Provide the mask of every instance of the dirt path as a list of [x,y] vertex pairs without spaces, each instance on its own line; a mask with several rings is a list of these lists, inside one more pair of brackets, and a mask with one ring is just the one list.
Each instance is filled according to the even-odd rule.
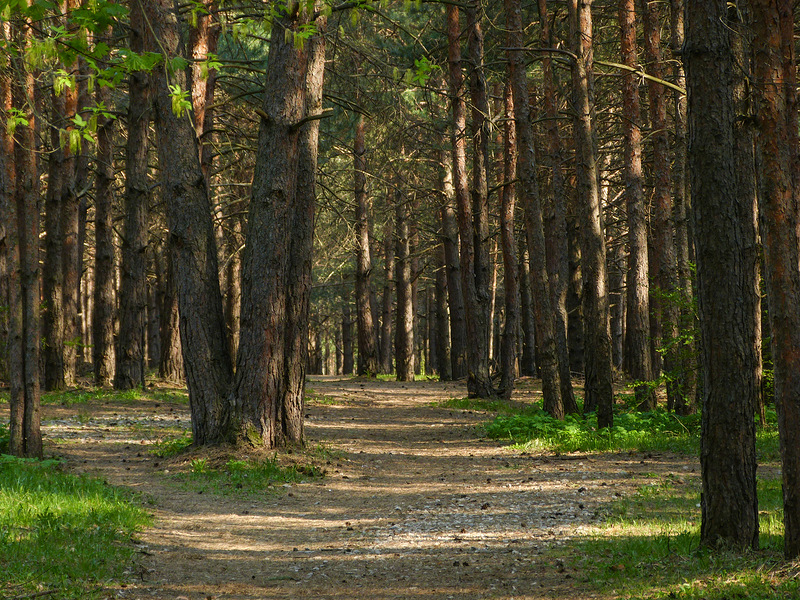
[[463,385],[422,382],[410,384],[317,378],[308,383],[314,398],[307,407],[307,436],[312,447],[321,441],[332,454],[326,478],[286,486],[257,498],[196,492],[174,481],[168,471],[188,468],[179,461],[165,462],[146,453],[146,441],[137,436],[137,423],[188,426],[188,409],[171,407],[171,413],[156,404],[95,407],[77,417],[63,408],[46,429],[48,437],[72,440],[50,448],[77,470],[100,474],[111,483],[140,491],[150,500],[157,524],[141,535],[141,553],[130,583],[110,595],[117,598],[194,600],[207,599],[244,600],[288,598],[340,599],[456,599],[589,598],[579,575],[556,558],[558,547],[596,524],[610,503],[635,490],[645,473],[687,470],[680,458],[659,457],[655,463],[640,455],[602,457],[584,456],[518,455],[495,441],[481,440],[478,425],[487,415],[437,408],[438,400],[467,395]]

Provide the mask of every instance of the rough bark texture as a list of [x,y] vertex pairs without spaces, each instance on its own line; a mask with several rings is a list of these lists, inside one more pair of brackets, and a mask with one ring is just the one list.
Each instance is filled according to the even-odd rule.
[[450,333],[450,324],[447,299],[448,294],[447,281],[447,267],[445,255],[444,244],[440,244],[436,251],[435,314],[436,360],[440,381],[449,381],[453,379],[452,372]]
[[[493,394],[488,361],[488,331],[485,308],[488,308],[488,276],[481,280],[485,285],[481,296],[478,274],[482,267],[475,241],[481,237],[474,227],[478,219],[474,213],[474,203],[470,201],[466,164],[466,104],[463,96],[464,88],[461,62],[459,10],[455,5],[447,5],[449,91],[453,117],[453,175],[460,241],[460,260],[462,291],[464,300],[466,338],[469,342],[466,354],[468,392],[471,397],[488,397]],[[483,149],[479,144],[477,153],[482,155],[475,160],[485,160]],[[473,5],[473,26],[477,25],[476,9]],[[480,205],[480,190],[476,188],[476,197]],[[481,69],[475,69],[477,79],[481,76]],[[473,44],[477,49],[478,43],[474,40]],[[477,131],[482,133],[479,125]],[[485,161],[483,165],[485,178]],[[484,266],[488,266],[488,258]],[[485,179],[483,185],[485,193]]]
[[[530,112],[530,103],[526,73],[522,52],[518,50],[508,50],[509,73],[514,103],[514,117],[517,133],[519,188],[523,206],[530,261],[531,277],[536,336],[539,348],[538,360],[542,379],[543,407],[552,416],[559,419],[564,417],[564,406],[562,401],[560,375],[555,340],[555,326],[552,309],[547,265],[542,204],[538,186],[535,159],[535,147]],[[521,4],[516,0],[506,0],[505,5],[509,48],[522,48],[522,29]]]
[[[6,308],[0,312],[0,379],[10,381],[9,362],[9,319],[10,293],[9,282],[11,274],[9,267],[10,234],[11,228],[8,222],[16,209],[12,209],[14,197],[15,179],[13,153],[13,139],[6,130],[5,121],[1,119],[0,124],[0,214],[10,216],[0,220],[0,305]],[[0,65],[0,114],[8,114],[12,107],[11,84],[11,66],[9,58],[5,58]],[[10,24],[5,23],[0,26],[0,34],[4,40],[9,38]]]
[[41,458],[43,452],[40,425],[40,408],[41,390],[39,372],[40,344],[39,227],[38,178],[35,149],[36,145],[36,124],[33,103],[35,92],[35,80],[30,68],[20,56],[24,56],[32,35],[27,23],[15,23],[14,41],[21,52],[14,60],[11,106],[23,112],[27,125],[18,123],[13,139],[7,138],[3,149],[9,158],[13,153],[14,175],[14,212],[7,222],[9,246],[9,312],[10,316],[9,337],[10,396],[9,453],[16,456]]
[[415,373],[414,338],[414,320],[412,296],[412,274],[410,256],[410,241],[409,210],[407,202],[404,202],[401,194],[398,189],[395,195],[396,221],[396,271],[397,307],[395,333],[395,350],[397,381],[413,381]]
[[[627,301],[623,367],[634,381],[647,382],[654,379],[650,352],[650,331],[649,274],[647,234],[647,209],[644,196],[642,173],[642,138],[640,126],[641,118],[637,74],[625,71],[622,75],[625,196],[625,203],[628,221],[628,266],[626,283]],[[634,69],[638,61],[636,37],[635,0],[619,0],[618,14],[621,33],[621,62]],[[649,386],[641,384],[635,387],[636,399],[645,410],[654,409],[656,400],[654,390]]]
[[598,185],[596,150],[594,127],[593,66],[591,0],[568,0],[572,48],[575,58],[572,63],[574,126],[576,149],[578,203],[582,238],[583,313],[585,337],[585,387],[584,410],[597,410],[599,427],[607,427],[613,425],[613,399],[610,337],[609,332],[609,304],[606,267],[606,252]]
[[[113,206],[113,180],[114,176],[113,155],[113,130],[116,120],[101,115],[98,120],[97,141],[97,152],[95,162],[95,253],[92,328],[92,357],[95,385],[106,386],[111,384],[114,374],[114,322],[115,306]],[[98,86],[96,93],[98,101],[109,107],[110,89],[105,86]]]
[[195,130],[197,135],[201,166],[207,185],[212,164],[213,154],[210,143],[213,129],[214,114],[212,107],[217,77],[216,69],[206,69],[203,63],[207,60],[209,53],[213,54],[217,52],[217,45],[220,29],[215,16],[214,0],[206,0],[202,2],[203,10],[199,10],[196,19],[196,25],[190,29],[188,44],[192,60],[191,71],[191,91]]
[[159,301],[160,307],[160,336],[161,340],[158,364],[159,377],[172,382],[183,382],[186,376],[183,363],[183,356],[180,337],[179,303],[174,265],[171,259],[172,253],[168,239],[165,258],[166,268],[160,287]]
[[345,299],[342,304],[342,346],[343,358],[342,375],[348,375],[353,374],[354,368],[353,340],[352,335],[352,323],[350,302],[345,294]]
[[[550,55],[546,52],[542,58],[542,105],[547,118],[544,124],[547,143],[546,159],[552,176],[551,184],[552,196],[550,202],[545,204],[545,237],[547,253],[548,276],[551,294],[551,307],[554,316],[556,349],[560,379],[562,401],[566,413],[579,413],[572,385],[568,333],[567,297],[569,280],[569,252],[567,234],[567,193],[563,169],[565,158],[559,131],[559,116],[555,76]],[[548,18],[546,0],[538,0],[540,23],[540,42],[543,47],[555,47]]]
[[755,296],[752,284],[752,268],[755,237],[752,200],[742,196],[737,188],[734,123],[735,119],[733,88],[736,75],[726,1],[722,0],[688,0],[684,51],[687,80],[689,127],[689,172],[692,192],[697,262],[697,293],[700,318],[703,377],[701,463],[703,483],[701,541],[708,546],[724,543],[739,547],[756,547],[758,539],[754,410],[755,406],[757,357],[754,330],[754,310]]
[[313,228],[317,135],[321,113],[321,96],[324,62],[323,17],[317,18],[315,33],[302,45],[294,43],[294,35],[311,22],[306,7],[291,3],[284,15],[274,21],[262,108],[259,141],[243,264],[241,326],[236,375],[231,397],[235,405],[237,436],[250,444],[267,447],[302,444],[304,373],[307,358],[308,300],[310,291],[311,239]]
[[[151,114],[152,94],[149,74],[144,72],[133,72],[129,79],[129,102],[127,120],[128,127],[126,144],[124,217],[122,239],[121,268],[121,279],[119,301],[119,335],[117,344],[114,383],[115,389],[129,389],[142,385],[144,379],[143,366],[145,346],[146,288],[146,251],[148,243],[148,215],[149,185],[147,173],[148,133]],[[136,52],[151,50],[153,42],[143,16],[143,10],[140,3],[132,3],[130,15],[130,49]]]
[[798,195],[794,165],[798,157],[796,134],[798,125],[796,90],[796,71],[793,35],[793,3],[788,0],[752,0],[754,36],[760,42],[754,49],[754,71],[759,103],[758,112],[757,158],[760,169],[760,202],[761,232],[765,251],[764,270],[772,332],[772,352],[774,368],[774,385],[781,445],[784,516],[784,552],[787,559],[793,559],[800,555],[800,314],[797,309],[800,304],[800,242],[797,229]]
[[[166,208],[170,251],[179,307],[181,343],[192,418],[194,444],[212,444],[230,440],[230,408],[226,394],[232,376],[231,359],[229,355],[219,286],[217,256],[206,185],[200,165],[196,136],[189,115],[178,116],[173,112],[165,72],[159,69],[154,88],[155,116],[162,181],[162,192]],[[155,25],[161,48],[172,57],[180,53],[178,20],[170,0],[151,0],[147,5],[147,17]],[[185,72],[175,71],[170,76],[186,90]]]
[[358,375],[376,376],[380,369],[377,341],[375,337],[375,327],[371,302],[371,278],[372,266],[369,218],[370,204],[366,189],[365,130],[364,114],[359,114],[356,121],[353,151],[354,155],[355,213],[356,235],[356,271],[355,276],[358,353]]
[[527,237],[526,235],[519,241],[519,276],[521,323],[521,334],[522,340],[520,356],[520,374],[524,376],[537,376],[535,328],[530,278],[530,263],[527,248]]

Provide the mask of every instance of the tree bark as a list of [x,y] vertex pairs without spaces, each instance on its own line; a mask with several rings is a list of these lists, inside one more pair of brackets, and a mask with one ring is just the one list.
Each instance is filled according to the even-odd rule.
[[684,52],[687,80],[689,127],[689,172],[692,192],[697,262],[697,292],[701,334],[703,382],[701,464],[703,481],[701,540],[704,545],[728,544],[742,548],[757,547],[758,531],[754,411],[755,407],[757,352],[754,330],[755,295],[752,284],[755,237],[752,199],[743,196],[737,188],[737,165],[735,159],[735,111],[733,89],[736,73],[727,3],[723,0],[688,0]]
[[342,342],[343,360],[342,375],[353,375],[354,367],[353,342],[352,337],[352,323],[350,303],[346,296],[342,303]]
[[160,308],[160,322],[161,342],[158,372],[161,379],[176,383],[183,382],[186,376],[183,361],[183,355],[180,337],[179,302],[176,276],[171,258],[173,251],[169,246],[170,242],[169,237],[166,246],[166,270],[159,300]]
[[[623,367],[635,383],[640,382],[634,387],[636,400],[642,410],[654,410],[656,403],[655,389],[646,384],[654,379],[650,350],[650,326],[649,276],[647,226],[647,209],[644,196],[642,168],[642,138],[640,126],[641,118],[637,75],[632,71],[622,73],[625,202],[628,224],[628,265],[626,281],[627,305],[623,358]],[[621,38],[621,62],[634,69],[638,61],[636,37],[636,23],[635,0],[620,0],[618,10]]]
[[[39,225],[39,192],[36,156],[36,116],[32,103],[35,96],[35,77],[23,58],[31,43],[32,34],[28,23],[20,21],[13,26],[13,38],[20,53],[13,59],[14,71],[12,76],[10,105],[21,111],[28,124],[18,123],[13,135],[6,138],[4,148],[8,159],[13,155],[14,174],[13,178],[14,190],[12,218],[7,220],[9,247],[9,279],[10,313],[9,340],[10,394],[9,453],[16,456],[41,458],[43,454],[40,418],[41,388],[39,374],[40,344]],[[4,105],[9,106],[7,92]]]
[[[126,146],[124,218],[122,239],[121,270],[121,281],[119,299],[119,334],[115,357],[115,375],[113,384],[116,389],[128,389],[143,385],[144,380],[143,365],[145,345],[146,291],[146,251],[148,243],[148,214],[149,184],[147,172],[147,160],[149,147],[148,134],[151,116],[152,94],[150,76],[147,72],[133,72],[129,78],[129,102],[127,120],[128,129]],[[130,49],[139,53],[153,49],[153,42],[143,15],[143,9],[139,3],[133,3],[130,12]]]
[[[561,420],[564,416],[564,406],[562,401],[560,375],[555,340],[555,326],[552,309],[547,264],[542,203],[538,186],[535,159],[535,143],[532,130],[527,79],[522,52],[518,50],[508,50],[509,77],[513,94],[514,116],[517,135],[519,186],[524,210],[530,262],[533,302],[537,342],[539,346],[538,362],[541,370],[544,411]],[[506,0],[505,5],[509,48],[518,48],[522,46],[522,23],[520,2],[516,0]]]
[[[220,443],[231,440],[230,405],[226,394],[232,377],[231,359],[228,350],[218,275],[217,255],[208,194],[200,164],[196,135],[189,115],[178,116],[173,111],[165,70],[159,68],[154,87],[155,116],[162,181],[162,192],[166,208],[172,266],[177,290],[182,353],[189,395],[194,443],[200,445]],[[171,58],[179,53],[179,23],[170,0],[151,0],[147,5],[148,20],[154,24],[160,47]],[[186,72],[177,70],[171,74],[171,84],[186,89]]]
[[572,63],[574,126],[578,187],[578,201],[582,238],[583,313],[585,337],[585,388],[584,411],[597,410],[599,427],[610,427],[613,423],[613,398],[610,337],[609,332],[609,306],[606,265],[606,251],[599,194],[594,123],[593,62],[591,0],[568,0],[570,24],[571,45],[575,58]]
[[[652,131],[653,171],[654,189],[652,227],[654,238],[654,256],[656,263],[656,284],[662,296],[655,303],[661,322],[661,344],[667,381],[668,404],[681,414],[687,413],[687,399],[678,383],[684,378],[680,372],[681,364],[679,359],[678,302],[677,267],[672,217],[673,207],[672,201],[671,158],[669,148],[669,125],[667,119],[666,92],[663,84],[648,79],[649,112]],[[656,2],[643,2],[644,48],[649,72],[658,79],[665,79],[661,49],[660,22],[660,10]],[[645,408],[652,408],[653,402],[645,403]]]
[[520,357],[520,375],[533,377],[537,376],[536,353],[536,345],[533,306],[530,278],[530,264],[528,251],[527,238],[522,238],[519,244],[519,284],[520,290],[521,324],[522,345]]
[[435,315],[436,360],[440,381],[449,381],[453,379],[452,372],[451,346],[450,339],[450,322],[448,312],[447,268],[444,244],[443,242],[436,249]]
[[[92,328],[92,357],[95,386],[110,386],[114,376],[114,333],[115,295],[114,266],[115,260],[113,218],[113,206],[114,202],[113,189],[114,176],[113,153],[113,131],[116,120],[100,115],[98,119],[97,140],[97,151],[95,163],[95,253]],[[105,86],[98,86],[96,93],[97,100],[106,106],[110,106],[110,89]]]
[[[284,14],[273,22],[256,162],[243,263],[241,326],[236,375],[231,396],[235,406],[237,438],[252,445],[272,448],[282,445],[300,445],[303,441],[302,412],[307,343],[311,256],[310,235],[313,230],[317,135],[321,113],[321,94],[324,63],[324,16],[311,21],[312,7],[291,3]],[[312,23],[316,30],[302,45],[294,43],[294,36]]]
[[372,266],[369,218],[370,204],[366,190],[365,123],[363,114],[359,114],[355,123],[354,150],[355,214],[356,228],[356,302],[358,353],[358,375],[375,376],[380,370],[377,341],[375,337],[375,327],[371,303],[371,280]]
[[401,192],[397,190],[395,196],[397,245],[395,255],[396,259],[397,299],[397,306],[395,336],[395,349],[397,381],[414,381],[415,372],[414,349],[414,320],[412,296],[412,276],[410,256],[410,242],[409,211],[408,204],[403,200]]
[[800,555],[800,314],[797,309],[800,304],[800,241],[797,228],[798,200],[796,163],[798,159],[796,73],[793,32],[793,3],[788,0],[752,0],[754,38],[760,41],[754,48],[754,72],[759,104],[758,111],[757,157],[760,168],[760,214],[765,256],[765,278],[771,323],[775,397],[780,437],[784,518],[784,555],[791,560]]

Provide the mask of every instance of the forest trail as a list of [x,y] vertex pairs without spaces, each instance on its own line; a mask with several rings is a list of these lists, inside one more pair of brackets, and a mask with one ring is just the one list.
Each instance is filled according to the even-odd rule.
[[[316,377],[308,382],[307,431],[309,449],[324,447],[316,461],[327,469],[327,477],[284,486],[257,496],[197,490],[177,480],[176,473],[191,471],[189,456],[165,461],[146,452],[154,437],[147,423],[189,426],[188,406],[139,404],[93,406],[76,417],[74,406],[46,416],[50,451],[66,458],[69,469],[100,475],[110,483],[142,493],[157,521],[139,536],[140,553],[129,583],[110,592],[109,598],[191,600],[247,600],[289,598],[340,599],[510,599],[614,597],[612,592],[598,596],[585,590],[583,576],[559,558],[564,542],[593,528],[613,502],[633,492],[647,473],[685,468],[680,460],[661,456],[656,464],[639,455],[521,455],[495,440],[482,439],[478,424],[488,418],[486,414],[442,408],[439,401],[467,395],[463,384],[431,382],[404,383]],[[531,381],[526,383],[518,398],[535,394]]]

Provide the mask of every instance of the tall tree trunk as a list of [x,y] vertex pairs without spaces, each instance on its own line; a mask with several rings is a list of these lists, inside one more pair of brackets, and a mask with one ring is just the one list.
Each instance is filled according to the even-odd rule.
[[[303,426],[302,417],[311,261],[310,235],[313,230],[316,144],[321,108],[322,75],[324,66],[323,16],[311,21],[313,7],[291,3],[284,14],[273,23],[259,135],[259,142],[243,263],[242,316],[236,375],[231,395],[235,405],[237,436],[252,445],[270,448],[285,444],[302,445]],[[293,38],[313,22],[316,30],[301,46]]]
[[599,193],[594,122],[593,63],[591,0],[568,0],[570,24],[571,49],[575,56],[572,66],[574,109],[574,128],[578,184],[578,201],[582,238],[583,313],[585,337],[585,387],[584,410],[597,410],[599,427],[610,427],[613,423],[613,398],[610,337],[609,332],[609,306],[606,265],[606,252]]
[[208,55],[216,53],[219,34],[221,29],[215,19],[215,9],[214,0],[205,0],[201,3],[203,8],[197,11],[195,26],[190,29],[188,45],[192,60],[191,71],[191,91],[195,130],[198,140],[201,168],[208,186],[212,164],[211,137],[214,126],[214,115],[212,107],[217,78],[216,69],[209,69],[207,65]]
[[517,134],[519,186],[524,208],[526,230],[529,249],[533,301],[537,341],[539,346],[539,362],[542,380],[543,407],[552,416],[560,419],[564,417],[564,406],[562,401],[560,375],[555,340],[555,326],[552,309],[547,264],[542,203],[538,186],[535,159],[535,144],[531,122],[529,97],[525,66],[521,50],[514,50],[523,47],[521,5],[518,0],[506,0],[505,5],[508,34],[508,46],[513,49],[508,51],[509,77],[513,94],[514,116]]
[[517,175],[517,140],[513,92],[510,81],[506,83],[504,97],[505,105],[503,186],[501,192],[500,220],[504,273],[504,297],[505,321],[502,337],[500,394],[505,398],[509,399],[513,393],[517,367],[517,344],[520,320],[519,299],[519,269],[515,231],[516,181]]
[[43,335],[44,389],[49,391],[65,389],[66,385],[64,358],[65,344],[63,261],[64,257],[63,246],[62,203],[64,196],[62,192],[65,177],[66,161],[65,150],[61,145],[60,127],[65,125],[66,111],[66,96],[53,89],[51,93],[52,118],[53,122],[49,128],[52,150],[48,159],[48,178],[45,200],[45,253],[43,265],[42,282],[45,307],[43,315]]
[[[667,385],[668,405],[673,406],[678,413],[686,413],[687,402],[677,382],[681,380],[678,339],[678,310],[676,295],[678,289],[677,276],[677,266],[674,241],[671,169],[671,159],[669,149],[669,126],[667,119],[666,92],[663,84],[648,79],[649,112],[652,131],[654,192],[652,224],[656,265],[656,284],[662,296],[656,303],[661,320],[661,343],[664,359],[664,369],[667,375]],[[644,50],[649,72],[658,79],[665,79],[662,62],[660,10],[657,3],[643,0]],[[645,404],[645,408],[652,408],[653,401]]]
[[793,30],[793,2],[786,0],[753,0],[752,4],[754,37],[760,41],[754,48],[754,72],[759,101],[757,147],[758,163],[760,167],[760,213],[765,255],[765,279],[769,302],[769,314],[773,333],[772,342],[775,394],[781,445],[784,518],[784,555],[791,560],[800,555],[800,350],[800,314],[797,309],[800,304],[800,242],[797,228],[798,202],[799,196],[796,165],[798,158],[797,135],[798,121],[797,112],[796,71]]
[[172,241],[168,238],[165,250],[166,270],[160,296],[160,320],[161,342],[158,373],[160,378],[173,382],[183,382],[186,376],[184,368],[180,334],[179,304],[178,289],[173,261],[171,259],[174,250],[168,246]]
[[[636,400],[643,410],[653,410],[656,404],[655,390],[646,383],[654,379],[650,350],[650,326],[649,276],[647,226],[647,208],[644,197],[642,167],[642,138],[640,126],[641,118],[637,75],[631,71],[622,73],[624,153],[625,201],[628,223],[628,265],[626,282],[627,302],[623,367],[632,379],[639,384],[634,387]],[[635,0],[620,0],[618,12],[621,35],[621,58],[624,65],[634,68],[638,61],[636,30]]]
[[[189,394],[194,443],[200,445],[227,441],[231,438],[230,408],[226,394],[232,377],[231,359],[229,355],[219,286],[217,256],[209,199],[200,163],[196,137],[189,115],[178,116],[173,112],[168,83],[186,89],[185,72],[176,70],[167,81],[164,70],[158,70],[155,85],[155,119],[162,180],[162,192],[166,208],[172,266],[177,290],[182,352]],[[179,23],[170,0],[151,0],[147,5],[148,21],[155,24],[160,48],[171,57],[179,55]]]
[[[122,276],[119,297],[119,334],[116,352],[115,376],[113,384],[116,389],[129,389],[142,385],[144,380],[142,369],[145,347],[146,289],[146,251],[148,243],[148,216],[149,184],[147,172],[147,161],[149,148],[148,135],[151,116],[152,94],[150,76],[147,72],[133,72],[129,79],[129,101],[127,121],[125,207],[122,240],[121,271]],[[153,49],[151,35],[143,15],[143,9],[139,3],[132,3],[130,14],[130,49],[139,53]]]
[[377,341],[375,337],[375,327],[371,302],[371,278],[372,266],[369,218],[370,204],[366,190],[365,123],[363,114],[359,114],[355,123],[354,150],[355,214],[356,226],[356,271],[355,275],[358,353],[358,375],[376,376],[380,369]]
[[[95,169],[95,253],[92,325],[92,356],[95,386],[106,386],[111,384],[114,374],[114,316],[115,304],[114,265],[115,261],[113,219],[113,184],[114,176],[113,153],[113,130],[116,120],[99,115],[98,119],[96,164]],[[96,93],[98,102],[110,106],[110,89],[106,86],[98,86]]]
[[[543,108],[547,118],[544,124],[547,142],[547,156],[552,177],[552,200],[544,205],[545,239],[547,254],[548,276],[551,294],[551,308],[554,316],[556,349],[558,360],[562,402],[566,413],[579,413],[571,380],[571,368],[568,338],[568,322],[567,299],[569,280],[569,250],[567,232],[567,191],[563,173],[564,153],[558,125],[559,120],[555,77],[550,55],[546,52],[542,58]],[[540,40],[542,47],[555,47],[548,16],[546,0],[537,0],[541,25]]]
[[461,379],[467,375],[467,348],[464,299],[462,286],[461,265],[459,251],[459,235],[457,218],[454,206],[455,191],[453,177],[453,155],[442,148],[440,155],[442,194],[442,203],[439,210],[439,218],[441,222],[446,274],[450,325],[451,361],[451,370],[453,379]]
[[414,318],[412,296],[412,274],[410,256],[410,243],[409,210],[408,203],[403,199],[399,189],[395,194],[396,222],[396,272],[397,306],[395,336],[395,349],[397,381],[413,381],[415,373],[414,356],[414,329],[413,324]]
[[393,345],[392,330],[393,295],[395,272],[395,248],[394,231],[392,219],[388,218],[385,225],[383,242],[384,252],[384,267],[385,281],[382,296],[381,343],[381,373],[393,373],[392,349]]
[[[0,213],[9,217],[0,220],[0,302],[6,309],[0,312],[0,380],[10,381],[9,360],[9,321],[10,293],[9,282],[11,273],[9,269],[10,261],[10,241],[11,227],[8,221],[15,215],[14,196],[15,180],[13,154],[13,138],[7,131],[5,122],[0,119]],[[11,82],[13,74],[9,57],[4,57],[0,63],[0,114],[9,114],[12,107]],[[0,33],[3,39],[10,39],[9,31],[10,23],[0,23]]]
[[40,425],[40,408],[41,390],[39,374],[40,341],[39,230],[39,190],[36,158],[35,111],[32,105],[35,94],[35,77],[24,58],[31,43],[32,34],[28,23],[20,21],[13,26],[15,43],[20,52],[13,60],[14,69],[11,85],[11,102],[5,89],[4,107],[10,106],[22,112],[27,123],[18,123],[12,138],[7,127],[4,146],[7,161],[13,156],[14,173],[12,183],[8,168],[7,183],[14,185],[12,218],[7,220],[9,247],[9,292],[10,300],[9,363],[11,378],[9,441],[9,452],[16,456],[41,458],[43,453]]
[[757,350],[754,329],[755,293],[752,285],[755,239],[752,199],[743,196],[737,188],[737,168],[735,153],[735,112],[733,84],[737,76],[732,45],[727,3],[723,0],[688,0],[684,52],[687,80],[689,127],[689,169],[693,203],[697,265],[697,292],[701,332],[703,383],[701,461],[703,483],[701,541],[708,546],[723,543],[745,548],[757,546],[758,534],[754,409],[757,394],[756,383]]

